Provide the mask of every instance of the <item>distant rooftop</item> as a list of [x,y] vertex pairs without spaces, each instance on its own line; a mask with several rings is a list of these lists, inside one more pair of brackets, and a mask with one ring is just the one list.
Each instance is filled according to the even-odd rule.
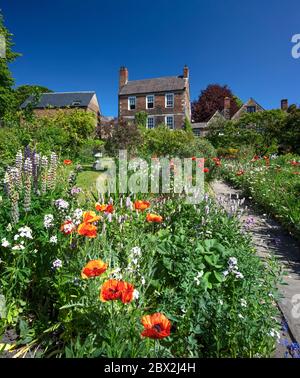
[[[77,107],[87,107],[95,93],[94,91],[87,91],[85,92],[63,92],[45,93],[41,94],[38,103],[34,105],[34,108],[43,108],[52,107],[59,108],[76,106]],[[30,96],[21,106],[21,108],[25,108],[28,104],[34,102],[34,96]]]
[[174,76],[172,77],[165,77],[149,79],[128,81],[120,90],[119,93],[121,95],[125,95],[143,93],[167,92],[170,91],[183,90],[185,87],[185,79],[181,76]]

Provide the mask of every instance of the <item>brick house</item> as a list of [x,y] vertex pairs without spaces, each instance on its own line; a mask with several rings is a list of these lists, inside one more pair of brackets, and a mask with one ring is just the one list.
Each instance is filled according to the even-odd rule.
[[221,121],[229,120],[236,121],[241,118],[243,114],[248,113],[260,112],[266,110],[262,106],[257,103],[253,98],[251,98],[241,106],[239,110],[230,118],[230,110],[231,102],[229,97],[224,97],[224,107],[221,111],[217,110],[210,119],[206,122],[192,123],[192,128],[195,136],[206,136],[209,130],[209,126],[216,122]]
[[24,102],[21,106],[21,109],[25,109],[30,103],[32,105],[33,111],[36,115],[41,117],[46,116],[50,116],[56,113],[60,109],[66,112],[71,112],[75,109],[81,109],[88,112],[95,114],[96,125],[100,124],[101,112],[96,93],[92,91],[86,92],[59,92],[45,93],[41,94],[38,100],[36,102],[33,96],[31,96],[27,99]]
[[181,129],[184,125],[185,118],[191,120],[190,92],[189,87],[189,70],[186,65],[183,70],[183,76],[177,76],[128,81],[128,71],[126,67],[121,67],[119,75],[118,112],[119,117],[128,121],[134,120],[136,112],[145,111],[147,114],[147,128],[153,128],[160,124],[165,124],[171,129]]

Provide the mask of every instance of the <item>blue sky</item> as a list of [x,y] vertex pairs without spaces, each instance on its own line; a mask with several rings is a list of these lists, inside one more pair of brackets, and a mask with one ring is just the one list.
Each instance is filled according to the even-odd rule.
[[253,96],[266,109],[278,107],[282,98],[288,98],[290,103],[300,103],[300,59],[293,59],[291,53],[293,34],[300,34],[300,0],[210,0],[105,0],[53,0],[49,1],[31,0],[0,0],[0,7],[4,14],[7,26],[14,35],[15,50],[24,54],[11,67],[17,85],[28,84],[39,84],[56,91],[96,90],[103,115],[117,115],[118,70],[121,65],[128,66],[130,80],[181,74],[185,63],[190,69],[191,99],[195,99],[201,90],[211,83],[228,84],[236,95],[244,101]]

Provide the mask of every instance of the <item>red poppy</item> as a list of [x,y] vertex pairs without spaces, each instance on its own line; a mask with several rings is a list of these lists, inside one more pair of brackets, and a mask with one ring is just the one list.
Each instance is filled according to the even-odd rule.
[[190,159],[192,159],[192,161],[196,161],[198,159],[194,156]]
[[76,227],[75,224],[70,220],[65,221],[61,226],[60,229],[61,233],[62,232],[66,235],[71,234],[74,230],[75,232]]
[[203,171],[204,173],[208,173],[210,171],[209,168],[204,168]]
[[150,213],[148,213],[146,217],[146,220],[147,222],[160,223],[163,221],[163,217],[162,216]]
[[295,161],[291,161],[290,163],[292,166],[296,166],[300,165],[300,162],[298,162],[294,160]]
[[244,174],[246,172],[244,170],[240,170],[235,174],[238,176],[240,176]]
[[82,270],[81,274],[82,278],[86,279],[89,278],[98,276],[105,272],[107,269],[108,265],[101,260],[99,259],[97,260],[93,260],[89,261],[86,265]]
[[64,165],[71,165],[72,164],[72,160],[66,159],[63,161]]
[[100,291],[100,299],[103,303],[104,302],[112,300],[116,300],[120,299],[123,303],[129,303],[133,298],[134,286],[131,284],[124,281],[117,280],[113,279],[110,279],[103,284]]
[[77,233],[82,236],[85,236],[91,238],[95,238],[97,235],[97,227],[94,225],[90,223],[83,223],[78,226]]
[[260,159],[258,155],[256,155],[252,158],[251,162],[254,162]]
[[151,202],[147,201],[138,200],[134,202],[134,206],[136,210],[140,210],[143,211],[150,207],[150,203]]
[[169,336],[170,335],[171,327],[171,323],[169,319],[164,315],[160,313],[155,313],[151,315],[146,315],[142,317],[141,322],[143,324],[144,328],[143,332],[141,334],[142,336],[147,337],[154,339],[161,339]]
[[98,211],[108,213],[112,213],[114,212],[114,208],[112,204],[104,204],[96,203],[95,208]]

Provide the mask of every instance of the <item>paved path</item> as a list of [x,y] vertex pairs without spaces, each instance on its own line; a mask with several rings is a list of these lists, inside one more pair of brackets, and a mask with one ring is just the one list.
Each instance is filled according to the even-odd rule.
[[[287,275],[283,277],[286,285],[280,285],[279,289],[282,295],[282,299],[277,303],[287,322],[290,330],[292,339],[300,344],[300,243],[290,235],[274,220],[266,215],[259,212],[259,210],[255,210],[251,200],[247,200],[240,206],[245,210],[240,220],[243,221],[250,217],[253,217],[254,222],[250,230],[252,237],[253,243],[257,250],[258,255],[263,258],[274,254],[282,265]],[[216,181],[212,184],[212,188],[215,193],[216,197],[220,199],[226,210],[229,210],[233,202],[238,198],[242,198],[242,192],[233,188],[221,181]]]

